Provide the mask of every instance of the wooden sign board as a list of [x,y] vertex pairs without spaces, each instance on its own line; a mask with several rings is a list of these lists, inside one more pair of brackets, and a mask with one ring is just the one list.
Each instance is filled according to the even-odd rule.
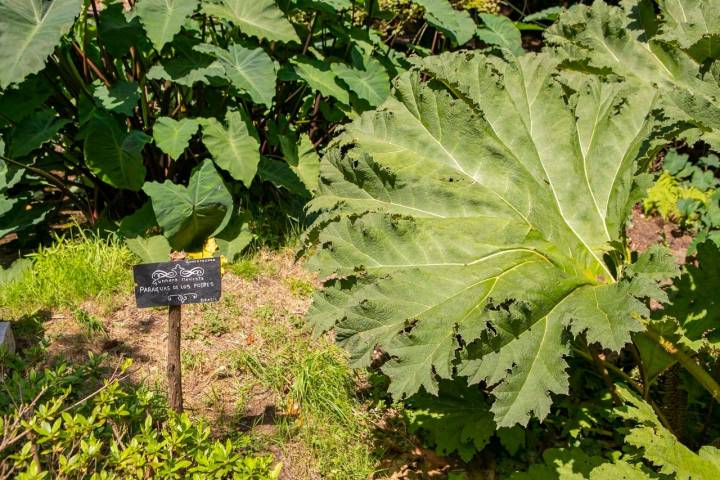
[[137,306],[141,308],[167,306],[176,306],[187,304],[215,302],[219,301],[221,294],[221,267],[219,257],[185,260],[157,263],[139,264],[134,267],[135,294]]

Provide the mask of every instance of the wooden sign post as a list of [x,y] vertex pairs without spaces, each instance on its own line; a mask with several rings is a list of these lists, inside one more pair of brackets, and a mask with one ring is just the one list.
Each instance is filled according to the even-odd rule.
[[215,302],[219,301],[221,294],[221,271],[219,258],[204,258],[206,259],[185,260],[135,265],[134,272],[136,304],[140,308],[168,306],[167,378],[169,403],[171,408],[177,412],[183,412],[181,360],[181,333],[182,305],[186,304]]

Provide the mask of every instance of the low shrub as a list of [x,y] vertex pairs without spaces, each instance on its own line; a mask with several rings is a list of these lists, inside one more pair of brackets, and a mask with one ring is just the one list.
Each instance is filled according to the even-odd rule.
[[31,368],[21,359],[7,356],[2,359],[0,375],[6,380],[0,384],[0,427],[4,429],[0,444],[0,478],[35,479],[61,478],[66,479],[148,478],[161,479],[230,479],[257,480],[278,478],[279,466],[273,469],[271,456],[256,455],[248,451],[248,438],[243,436],[223,441],[210,439],[210,428],[184,414],[180,415],[168,410],[162,398],[147,389],[130,385],[124,381],[130,362],[125,363],[103,381],[103,357],[91,355],[86,364],[79,366],[60,365],[46,369]]

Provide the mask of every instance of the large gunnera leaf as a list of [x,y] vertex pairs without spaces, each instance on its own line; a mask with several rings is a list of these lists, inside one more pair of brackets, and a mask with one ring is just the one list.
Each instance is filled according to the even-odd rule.
[[40,71],[44,67],[47,57],[51,54],[63,35],[69,31],[82,6],[82,0],[0,0],[0,71],[0,88],[5,88],[11,84],[20,82],[29,75]]
[[591,6],[575,5],[562,14],[558,22],[547,30],[546,39],[566,60],[565,66],[583,72],[602,75],[615,74],[658,90],[663,95],[663,107],[670,118],[693,124],[698,130],[689,133],[692,141],[699,135],[716,148],[720,147],[720,65],[718,61],[720,57],[720,2],[716,0],[659,0],[659,16],[655,15],[654,6],[649,0],[625,0],[621,6],[611,6],[601,0],[596,0]]
[[498,427],[527,423],[532,414],[544,419],[551,405],[550,395],[568,392],[565,359],[570,337],[584,332],[588,340],[618,351],[630,338],[631,332],[643,330],[637,316],[648,314],[640,299],[650,290],[651,280],[638,268],[629,276],[608,259],[621,257],[623,249],[614,250],[627,218],[636,165],[656,152],[649,138],[657,92],[589,77],[572,95],[555,79],[555,60],[547,55],[525,55],[508,61],[479,53],[459,53],[424,59],[419,66],[428,81],[418,72],[406,73],[396,81],[394,97],[349,125],[322,162],[319,194],[309,208],[320,215],[308,237],[318,245],[312,262],[328,280],[312,306],[312,320],[320,331],[335,327],[338,338],[350,352],[355,366],[369,365],[377,346],[392,357],[382,368],[391,379],[390,392],[397,397],[414,394],[422,388],[437,395],[438,380],[459,375],[492,388],[494,417]]

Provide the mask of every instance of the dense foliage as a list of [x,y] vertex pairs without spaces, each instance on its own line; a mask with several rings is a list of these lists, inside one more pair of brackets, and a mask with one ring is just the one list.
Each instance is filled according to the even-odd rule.
[[31,365],[16,357],[2,359],[2,374],[4,379],[0,388],[0,425],[3,431],[0,447],[3,457],[1,477],[25,480],[82,478],[87,479],[132,478],[170,478],[260,480],[276,478],[278,471],[271,471],[272,457],[245,454],[247,439],[221,442],[212,439],[208,428],[189,419],[186,414],[178,415],[167,410],[158,396],[144,389],[121,384],[131,363],[120,366],[108,379],[103,380],[102,357],[90,356],[86,364],[75,368],[64,364],[49,368]]
[[[501,46],[492,50],[446,54],[414,60],[414,68],[396,78],[392,96],[376,110],[361,115],[336,139],[322,162],[318,194],[309,207],[318,217],[307,236],[315,265],[326,280],[324,291],[316,296],[310,319],[319,331],[333,329],[356,366],[380,365],[394,399],[407,399],[409,420],[443,454],[456,451],[467,460],[484,447],[509,453],[500,470],[507,474],[537,462],[536,454],[546,450],[546,466],[537,465],[518,478],[569,478],[572,473],[591,478],[715,478],[720,454],[711,446],[694,453],[677,439],[697,448],[718,439],[712,421],[720,392],[716,379],[715,303],[705,291],[712,284],[719,254],[712,244],[699,244],[697,264],[689,264],[681,277],[671,253],[657,244],[641,253],[631,251],[625,230],[633,206],[643,198],[652,178],[645,173],[671,142],[695,144],[711,164],[717,147],[712,119],[717,63],[715,22],[701,23],[718,10],[712,1],[658,3],[628,1],[616,8],[597,0],[592,6],[572,6],[547,33],[551,45],[539,53],[525,53]],[[701,193],[710,196],[717,182],[711,165],[693,164],[687,175],[707,182]],[[667,168],[675,171],[679,161],[668,154]]]
[[118,229],[127,238],[163,233],[167,240],[138,240],[131,246],[144,256],[173,249],[194,251],[209,237],[218,237],[221,253],[233,258],[251,239],[248,224],[270,244],[287,221],[302,221],[302,207],[316,187],[319,161],[317,152],[343,121],[382,103],[389,94],[391,79],[408,65],[402,52],[430,53],[434,50],[455,48],[476,38],[489,42],[520,42],[519,33],[508,19],[483,13],[473,16],[482,2],[468,10],[455,10],[447,0],[416,2],[419,15],[410,21],[379,7],[375,0],[295,0],[276,3],[272,0],[139,0],[134,2],[85,0],[3,0],[0,4],[0,42],[7,47],[0,56],[0,237],[16,233],[21,244],[33,241],[33,227],[65,222],[69,208],[102,229]]

